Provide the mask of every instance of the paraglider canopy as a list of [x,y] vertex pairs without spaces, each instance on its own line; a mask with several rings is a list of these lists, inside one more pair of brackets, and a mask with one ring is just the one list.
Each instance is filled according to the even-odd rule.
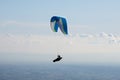
[[57,32],[58,30],[59,27],[61,31],[61,32],[66,35],[68,35],[67,22],[65,18],[56,16],[53,16],[50,21],[50,25],[53,32]]

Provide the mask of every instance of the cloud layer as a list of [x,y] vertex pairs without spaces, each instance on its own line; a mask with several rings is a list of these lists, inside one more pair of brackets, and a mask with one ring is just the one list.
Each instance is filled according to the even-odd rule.
[[116,35],[111,34],[107,34],[102,32],[103,33],[91,35],[92,34],[78,34],[74,36],[51,36],[45,35],[47,36],[39,35],[13,35],[9,34],[5,35],[0,35],[0,52],[17,52],[38,53],[52,53],[56,51],[62,51],[66,53],[80,53],[85,52],[83,53],[98,52],[120,52],[119,47],[120,49],[120,37]]
[[15,26],[18,27],[40,27],[41,25],[41,27],[45,26],[49,26],[45,23],[39,23],[27,22],[21,22],[13,20],[9,21],[3,22],[0,22],[0,26],[3,27]]
[[65,63],[104,63],[110,63],[108,64],[114,63],[119,64],[120,58],[120,37],[116,35],[111,34],[107,34],[102,32],[103,33],[91,35],[92,34],[78,34],[74,36],[63,36],[43,35],[11,35],[13,34],[0,35],[0,57],[0,63],[5,62],[3,63],[9,62],[7,63],[14,62],[39,62],[43,61],[52,62],[49,60],[52,60],[58,54],[59,54],[63,55]]

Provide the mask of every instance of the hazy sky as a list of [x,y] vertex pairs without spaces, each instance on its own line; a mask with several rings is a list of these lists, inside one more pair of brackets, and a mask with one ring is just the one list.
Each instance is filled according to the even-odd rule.
[[[44,61],[44,59],[50,60],[48,59],[51,58],[56,57],[57,52],[59,52],[64,56],[66,60],[65,61],[71,62],[71,57],[74,63],[75,62],[93,62],[97,63],[97,62],[101,63],[106,62],[119,63],[120,59],[120,49],[120,22],[120,1],[118,0],[57,0],[59,1],[53,0],[0,0],[0,44],[1,62],[4,61],[15,60],[19,59],[18,56],[24,56],[25,60],[31,60],[38,59],[34,61],[40,61],[38,60]],[[69,34],[69,36],[64,36],[60,31],[57,33],[53,33],[51,29],[50,28],[50,22],[49,24],[50,18],[55,15],[64,17],[67,19]],[[46,57],[47,54],[47,59]]]
[[49,26],[49,21],[52,16],[55,15],[66,17],[68,21],[69,29],[71,32],[72,33],[97,33],[101,32],[114,33],[120,33],[120,23],[119,25],[120,19],[120,9],[119,11],[120,5],[119,6],[120,2],[119,0],[77,0],[73,1],[67,0],[57,0],[59,1],[54,0],[50,1],[51,0],[19,0],[21,1],[15,0],[0,0],[0,33],[4,34],[4,33],[25,34],[37,34],[50,33]]

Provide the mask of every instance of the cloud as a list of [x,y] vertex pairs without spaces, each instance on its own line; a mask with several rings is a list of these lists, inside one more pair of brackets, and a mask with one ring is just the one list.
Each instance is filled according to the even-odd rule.
[[0,26],[3,27],[15,26],[18,27],[38,27],[49,26],[45,23],[39,23],[27,22],[21,22],[13,20],[10,21],[2,22],[1,21]]
[[[120,44],[118,43],[116,44],[115,42],[111,43],[109,43],[109,37],[111,37],[112,36],[107,36],[103,37],[99,36],[102,34],[93,35],[90,37],[86,35],[81,37],[79,33],[75,36],[71,35],[72,36],[63,36],[43,35],[17,35],[7,34],[5,35],[0,35],[0,63],[20,62],[40,62],[45,61],[49,62],[49,60],[52,60],[58,54],[62,55],[64,58],[65,63],[111,63],[115,63],[119,64],[120,62]],[[118,35],[116,40],[118,40],[120,39]],[[92,35],[90,34],[88,34],[88,35]]]
[[58,51],[58,52],[60,51],[66,53],[91,53],[110,52],[120,52],[119,47],[120,49],[120,38],[118,35],[117,37],[113,36],[112,37],[107,34],[101,36],[101,34],[96,36],[97,35],[82,34],[82,36],[78,34],[75,36],[67,36],[69,37],[61,36],[39,35],[16,35],[9,34],[5,35],[0,35],[0,52],[14,52],[31,53],[54,53]]

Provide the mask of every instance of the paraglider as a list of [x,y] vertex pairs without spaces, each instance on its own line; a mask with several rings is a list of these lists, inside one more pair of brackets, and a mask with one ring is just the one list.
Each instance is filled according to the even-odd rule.
[[[67,22],[65,18],[57,16],[53,16],[52,18],[51,16],[50,25],[53,32],[58,32],[58,28],[59,28],[61,32],[65,35],[69,35],[68,34]],[[62,58],[59,54],[58,57],[52,61],[55,62],[60,61]]]
[[56,62],[61,60],[62,58],[59,54],[56,59],[53,60],[53,62]]

